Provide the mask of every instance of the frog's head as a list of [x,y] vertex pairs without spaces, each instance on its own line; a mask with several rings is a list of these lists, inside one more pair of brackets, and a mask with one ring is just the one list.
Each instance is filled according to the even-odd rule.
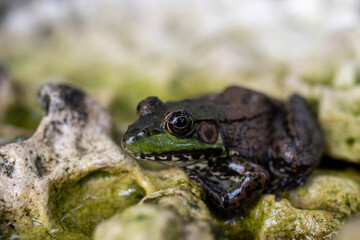
[[173,102],[163,103],[156,97],[150,97],[140,102],[137,108],[139,118],[131,125],[128,128],[122,139],[122,146],[124,150],[136,158],[141,159],[155,160],[174,165],[184,165],[193,163],[202,159],[211,159],[226,155],[226,151],[220,129],[214,117],[206,116],[207,111],[190,101]]

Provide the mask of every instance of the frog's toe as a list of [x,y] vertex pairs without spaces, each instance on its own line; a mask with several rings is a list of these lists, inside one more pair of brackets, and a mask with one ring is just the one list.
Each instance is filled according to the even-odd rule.
[[284,185],[286,181],[285,179],[275,179],[264,189],[264,193],[269,194],[275,194],[276,200],[279,200],[281,197],[282,193],[284,190]]
[[275,197],[276,201],[279,201],[283,192],[289,190],[298,186],[303,186],[306,182],[308,178],[308,174],[303,176],[291,177],[279,179],[274,180],[264,191],[266,193],[271,194],[275,194]]

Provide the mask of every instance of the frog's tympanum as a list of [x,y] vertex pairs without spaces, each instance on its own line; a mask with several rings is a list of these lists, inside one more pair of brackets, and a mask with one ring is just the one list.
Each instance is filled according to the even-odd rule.
[[156,97],[150,97],[140,102],[137,108],[139,119],[129,126],[122,140],[123,149],[136,158],[156,161],[175,166],[183,167],[203,188],[206,192],[208,201],[217,212],[224,216],[236,214],[262,192],[274,192],[279,200],[283,191],[296,186],[303,185],[314,167],[318,164],[321,154],[322,143],[321,132],[317,122],[305,100],[296,94],[284,103],[257,92],[237,87],[230,87],[220,94],[207,96],[175,102],[168,102],[164,103]]

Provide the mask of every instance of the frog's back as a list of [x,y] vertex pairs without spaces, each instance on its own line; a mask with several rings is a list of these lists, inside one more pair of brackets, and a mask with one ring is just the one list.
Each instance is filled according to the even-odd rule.
[[207,95],[196,99],[188,99],[176,102],[167,102],[164,107],[164,109],[169,109],[175,107],[183,107],[189,111],[193,115],[195,119],[216,119],[221,122],[228,122],[239,121],[253,118],[257,116],[271,112],[280,106],[279,102],[261,93],[247,89],[236,87],[228,87],[223,93]]
[[270,113],[279,107],[279,102],[261,93],[247,89],[242,88],[238,87],[228,87],[223,93],[216,95],[211,95],[207,96],[206,102],[216,107],[220,117],[220,121],[229,122],[255,118],[257,116],[264,114]]
[[270,140],[271,124],[273,119],[281,107],[281,103],[280,102],[261,93],[246,89],[237,87],[228,87],[223,93],[216,95],[209,95],[206,102],[215,106],[218,113],[218,117],[221,130],[225,139],[226,145],[230,150],[234,150],[238,154],[256,162],[267,160],[267,153]]

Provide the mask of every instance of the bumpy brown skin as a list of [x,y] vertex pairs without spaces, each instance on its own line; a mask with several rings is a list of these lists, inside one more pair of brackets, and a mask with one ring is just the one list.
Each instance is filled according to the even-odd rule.
[[[283,191],[295,186],[304,184],[312,169],[316,167],[319,162],[322,146],[321,132],[315,118],[306,102],[302,97],[295,95],[284,103],[269,97],[261,93],[238,87],[229,87],[223,93],[175,102],[162,103],[157,97],[149,97],[138,105],[139,119],[130,126],[123,139],[124,144],[129,137],[139,135],[148,136],[155,134],[162,134],[161,122],[169,109],[180,108],[192,115],[194,119],[195,125],[193,133],[198,135],[198,141],[207,144],[212,144],[216,142],[220,133],[226,150],[225,158],[223,149],[211,149],[192,156],[197,161],[189,163],[176,152],[172,153],[184,161],[185,168],[191,177],[200,183],[207,194],[209,202],[218,213],[223,216],[228,216],[236,214],[245,206],[264,191],[275,193],[278,199]],[[155,159],[171,164],[171,156],[162,161],[154,152]],[[197,160],[201,154],[205,155],[205,160]]]
[[321,132],[317,122],[305,100],[301,96],[294,95],[287,101],[283,103],[259,93],[236,87],[231,87],[219,95],[212,95],[200,99],[219,107],[222,113],[218,119],[219,128],[229,152],[229,157],[208,162],[206,168],[202,163],[187,168],[190,176],[201,184],[207,194],[209,202],[219,214],[226,217],[237,213],[263,191],[276,193],[278,199],[283,191],[305,183],[312,169],[318,165],[321,154],[322,146]]

